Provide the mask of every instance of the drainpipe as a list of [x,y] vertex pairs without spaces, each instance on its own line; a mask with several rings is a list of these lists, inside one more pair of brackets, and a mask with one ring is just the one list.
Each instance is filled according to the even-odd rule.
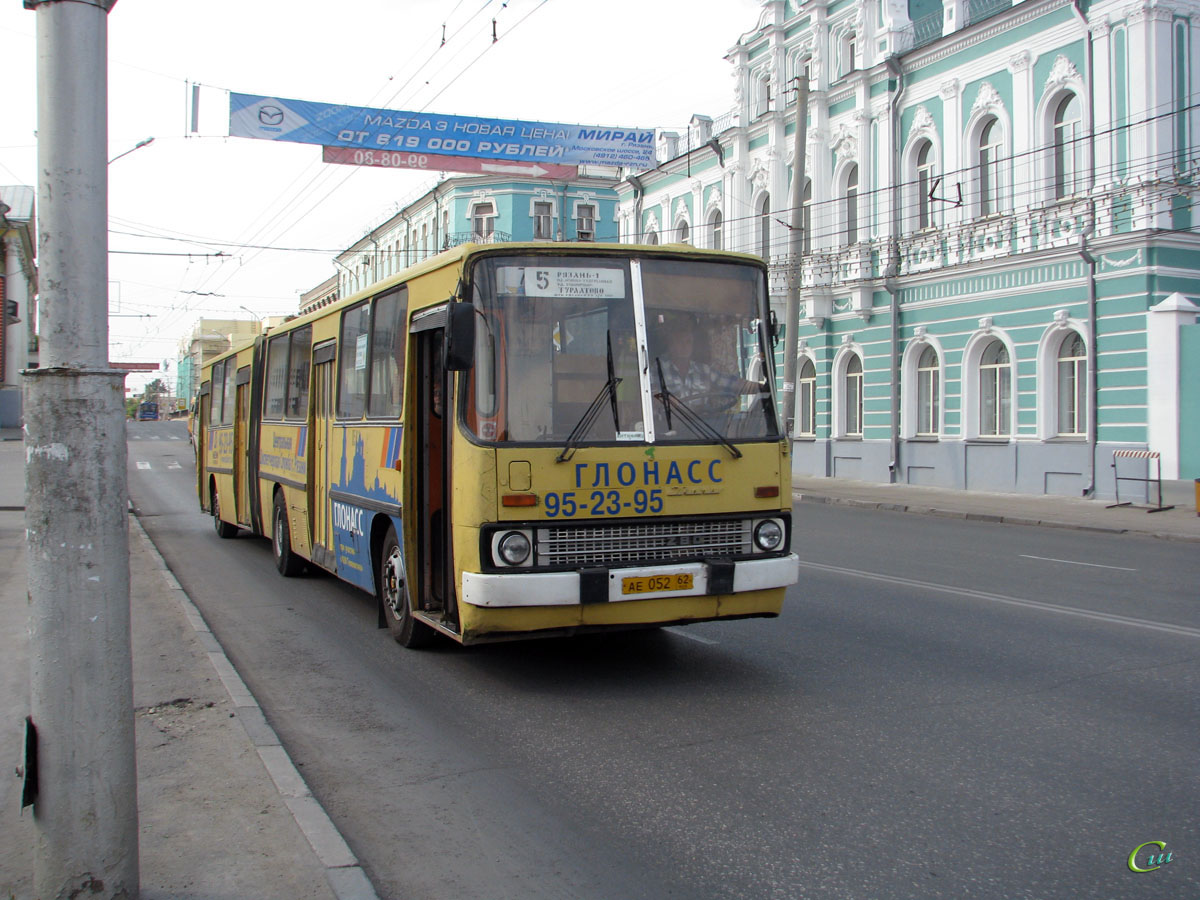
[[797,96],[794,134],[794,153],[791,192],[791,209],[789,231],[789,252],[793,272],[786,303],[783,384],[780,399],[785,427],[785,434],[789,441],[794,438],[795,410],[795,388],[797,365],[798,341],[803,239],[803,183],[806,177],[805,162],[807,135],[808,78],[802,74],[796,77]]
[[885,60],[888,72],[897,82],[897,88],[891,99],[889,112],[892,144],[889,162],[891,181],[891,231],[888,263],[885,269],[884,286],[889,295],[890,317],[889,347],[891,379],[890,402],[892,413],[891,419],[889,476],[891,484],[899,482],[900,450],[900,314],[899,291],[895,280],[899,273],[900,254],[899,243],[902,224],[901,207],[901,176],[899,171],[900,149],[900,127],[899,106],[906,88],[903,70],[897,58],[894,54]]
[[1080,238],[1079,254],[1088,266],[1087,358],[1088,376],[1088,463],[1089,467],[1088,482],[1081,493],[1085,497],[1094,497],[1096,490],[1096,463],[1098,446],[1097,435],[1098,430],[1097,311],[1096,261],[1087,248],[1088,235],[1094,232],[1096,225],[1096,211],[1095,192],[1096,170],[1094,131],[1095,124],[1095,100],[1093,60],[1093,38],[1087,18],[1082,7],[1082,0],[1073,0],[1071,7],[1085,29],[1085,75],[1090,119],[1087,132],[1088,160],[1088,192],[1090,207],[1090,221]]

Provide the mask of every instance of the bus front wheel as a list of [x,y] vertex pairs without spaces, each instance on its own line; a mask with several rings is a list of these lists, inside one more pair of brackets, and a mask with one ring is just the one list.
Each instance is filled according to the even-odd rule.
[[390,527],[381,549],[379,560],[377,584],[378,596],[389,631],[393,638],[404,647],[414,649],[428,646],[434,636],[434,631],[427,625],[416,620],[412,614],[404,571],[402,552],[394,528]]
[[219,496],[215,489],[212,494],[212,498],[211,509],[215,532],[221,538],[226,539],[235,537],[239,530],[237,526],[225,521],[221,518]]
[[272,546],[275,563],[279,572],[286,577],[296,577],[303,571],[304,563],[292,550],[290,540],[290,531],[285,499],[281,491],[275,495],[273,511]]

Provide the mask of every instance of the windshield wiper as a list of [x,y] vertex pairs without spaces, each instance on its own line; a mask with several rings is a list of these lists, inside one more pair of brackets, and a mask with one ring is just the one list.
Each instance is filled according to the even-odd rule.
[[615,434],[620,431],[619,422],[617,393],[616,389],[623,379],[615,377],[611,338],[611,330],[607,336],[607,371],[608,379],[583,414],[578,422],[567,437],[564,448],[556,458],[556,463],[570,460],[577,448],[578,443],[589,430],[602,409],[606,393],[611,407]]
[[660,392],[653,395],[662,400],[669,430],[672,428],[671,417],[671,410],[673,406],[680,418],[695,431],[720,443],[736,458],[741,458],[742,454],[727,438],[691,409],[684,402],[669,391],[665,382],[660,358],[656,357],[655,361],[658,369]]

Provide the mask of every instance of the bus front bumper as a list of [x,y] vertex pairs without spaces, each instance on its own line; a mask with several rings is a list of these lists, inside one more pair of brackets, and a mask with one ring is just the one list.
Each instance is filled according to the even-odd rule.
[[[787,587],[798,581],[799,561],[796,554],[782,557],[724,563],[696,563],[588,570],[582,572],[527,573],[523,572],[485,573],[463,572],[461,601],[474,606],[490,608],[569,606],[585,603],[611,603],[624,601],[734,594]],[[691,575],[691,587],[677,590],[623,592],[628,579],[642,580],[659,576],[681,576]],[[686,583],[686,579],[670,578],[672,584]]]

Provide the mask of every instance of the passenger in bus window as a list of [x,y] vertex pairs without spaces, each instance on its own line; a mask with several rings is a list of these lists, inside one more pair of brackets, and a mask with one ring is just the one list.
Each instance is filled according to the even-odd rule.
[[761,384],[746,379],[736,372],[724,371],[701,359],[696,346],[704,339],[697,335],[698,326],[694,317],[689,314],[660,316],[663,320],[658,330],[659,335],[657,360],[650,367],[658,391],[658,368],[661,364],[662,379],[670,393],[683,400],[694,397],[720,395],[729,397],[731,403],[740,395],[760,392]]

